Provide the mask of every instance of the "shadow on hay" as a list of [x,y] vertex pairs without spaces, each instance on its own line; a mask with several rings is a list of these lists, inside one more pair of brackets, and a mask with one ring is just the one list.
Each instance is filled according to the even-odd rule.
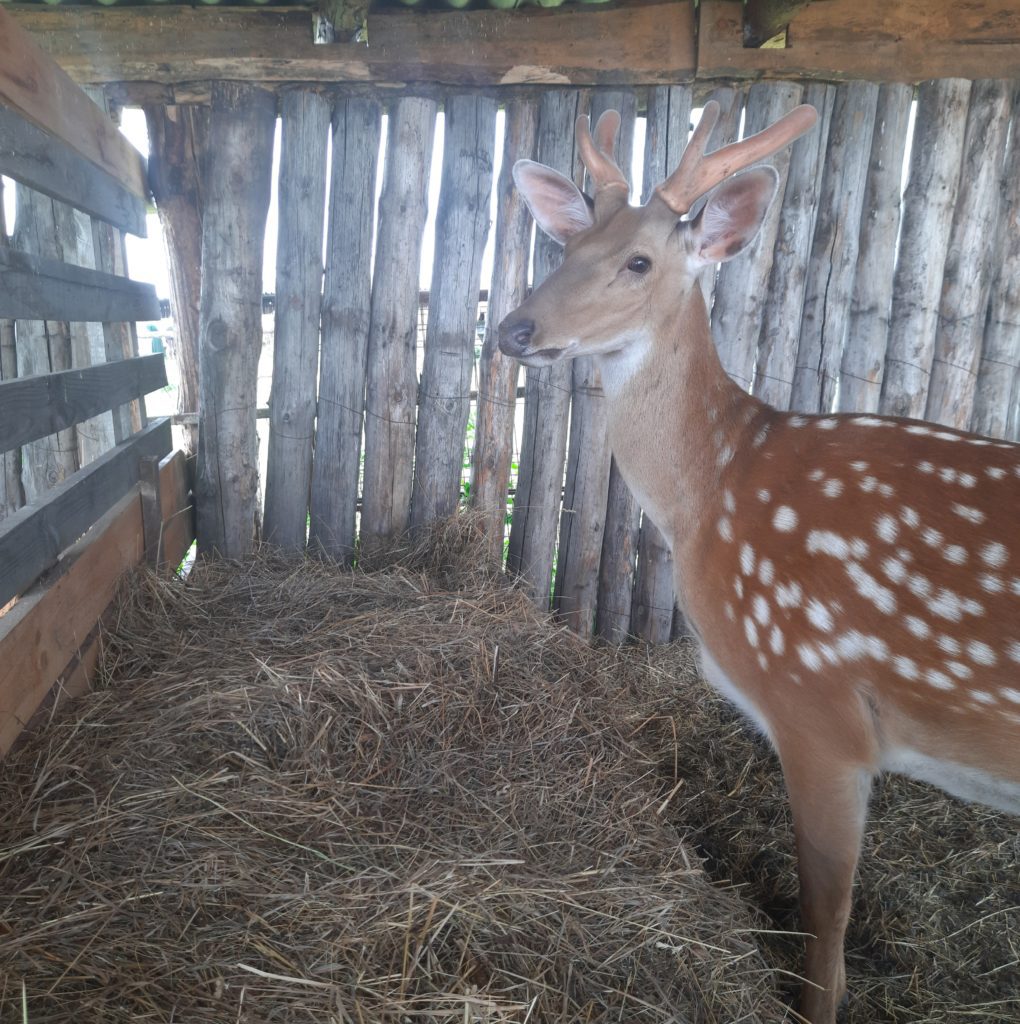
[[[689,647],[592,649],[541,617],[495,572],[468,523],[438,529],[427,542],[358,572],[264,552],[244,564],[201,564],[185,583],[140,575],[125,592],[104,647],[107,685],[27,743],[0,776],[0,1015],[7,1020],[26,985],[31,1021],[609,1022],[764,1022],[791,1019],[779,1000],[800,960],[796,913],[792,842],[776,759],[698,679]],[[896,779],[880,787],[873,809],[849,943],[851,1021],[1020,1021],[1016,985],[1019,933],[1016,823]]]

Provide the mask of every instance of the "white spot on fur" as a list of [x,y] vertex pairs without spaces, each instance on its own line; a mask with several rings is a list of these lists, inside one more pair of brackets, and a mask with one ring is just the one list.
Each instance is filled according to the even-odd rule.
[[767,626],[770,620],[771,615],[769,605],[767,601],[762,595],[758,594],[752,600],[752,613],[756,621],[762,626]]
[[815,425],[818,429],[827,430],[833,430],[839,425],[839,421],[835,418],[827,417],[815,421]]
[[959,545],[949,545],[943,552],[943,557],[948,561],[954,564],[961,565],[965,563],[968,557],[966,549]]
[[785,647],[785,639],[783,634],[778,625],[773,625],[769,635],[769,646],[773,653],[778,656],[783,654]]
[[927,669],[924,674],[925,680],[934,687],[941,690],[946,691],[955,689],[956,685],[950,677],[945,673],[935,669]]
[[763,503],[768,503],[771,499],[771,492],[767,489],[760,489],[757,493],[758,500]]
[[1007,563],[1009,556],[1008,549],[1002,544],[998,542],[989,542],[980,550],[980,557],[985,564],[991,567],[999,567],[1003,566]]
[[1006,652],[1009,658],[1015,662],[1020,663],[1020,643],[1011,640],[1006,647]]
[[973,671],[966,665],[958,661],[954,660],[947,662],[946,666],[951,673],[960,679],[970,679],[973,675]]
[[796,528],[798,520],[796,512],[789,506],[783,505],[778,507],[773,517],[773,525],[776,530],[782,532],[791,532]]
[[1013,703],[1020,704],[1020,691],[1008,687],[1000,689],[1000,694],[1004,699]]
[[892,614],[896,611],[897,605],[896,599],[892,591],[882,585],[857,562],[849,562],[846,567],[847,573],[853,582],[858,593],[885,614]]
[[893,657],[891,662],[893,670],[899,675],[910,680],[917,679],[919,675],[919,670],[917,665],[913,660],[908,657],[899,655]]
[[758,632],[757,627],[753,619],[749,616],[745,616],[743,621],[745,634],[748,644],[753,648],[757,648],[758,644]]
[[884,574],[894,583],[902,583],[907,577],[908,571],[903,562],[895,558],[889,557],[884,559],[881,566]]
[[904,620],[906,627],[911,634],[920,639],[925,639],[931,634],[931,627],[923,620],[916,616],[908,615]]
[[744,595],[744,586],[742,576],[735,576],[733,584],[734,590],[738,598],[742,600]]
[[940,634],[936,642],[939,649],[945,653],[952,655],[959,655],[962,651],[962,646],[960,642],[954,638],[946,634]]
[[843,493],[844,485],[842,481],[836,478],[831,478],[826,480],[822,487],[822,491],[825,496],[831,498],[837,498]]
[[982,589],[989,593],[999,593],[1003,592],[1005,588],[1005,584],[1002,578],[993,574],[986,573],[979,576],[978,579]]
[[986,518],[985,513],[979,509],[957,503],[953,503],[951,506],[952,511],[961,517],[975,524],[979,524],[984,522]]
[[795,428],[800,428],[806,425],[808,421],[805,417],[798,415],[794,415],[789,417],[787,421],[789,426]]
[[724,516],[718,521],[717,528],[719,534],[722,539],[728,543],[733,541],[734,537],[732,522],[729,518]]
[[966,646],[968,655],[972,661],[976,664],[987,666],[992,666],[996,664],[998,660],[997,655],[989,645],[981,641],[972,641],[968,642]]
[[725,511],[732,514],[736,509],[735,499],[733,493],[727,488],[723,493],[723,507]]
[[898,535],[898,525],[895,519],[891,515],[883,514],[878,517],[875,522],[875,533],[880,539],[889,544],[895,543]]
[[923,460],[916,465],[919,471],[926,474],[931,474],[935,472],[935,468],[934,464],[927,460]]
[[755,565],[755,554],[750,544],[745,542],[741,545],[740,554],[740,564],[741,570],[745,576],[749,576],[753,574]]
[[1007,475],[1006,470],[1000,467],[986,467],[985,472],[991,478],[997,480],[1001,480]]
[[900,518],[906,526],[916,529],[920,524],[920,515],[912,508],[903,505],[900,511]]
[[758,568],[758,577],[761,583],[766,586],[771,586],[774,580],[774,564],[769,558],[763,558],[760,562]]
[[797,647],[798,655],[803,665],[810,670],[815,672],[819,671],[823,667],[823,663],[819,654],[813,646],[806,644],[802,644]]
[[863,492],[870,493],[874,491],[878,488],[878,480],[874,476],[868,475],[861,480],[858,485]]
[[[801,585],[795,582],[791,582],[786,584],[779,584],[775,587],[776,603],[779,607],[786,608],[791,608],[798,607],[801,603],[803,592]],[[1016,660],[1020,661],[1020,657]]]
[[930,547],[937,547],[941,545],[944,539],[942,534],[937,530],[927,526],[921,533],[922,540]]
[[870,467],[867,461],[857,460],[849,464],[852,469],[858,472],[864,472]]
[[820,601],[814,598],[810,598],[805,607],[805,613],[810,623],[817,629],[824,632],[831,632],[834,624],[833,618],[828,608]]

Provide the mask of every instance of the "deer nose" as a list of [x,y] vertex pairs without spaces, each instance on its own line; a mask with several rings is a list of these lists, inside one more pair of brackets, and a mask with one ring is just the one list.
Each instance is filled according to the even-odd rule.
[[530,319],[511,320],[508,318],[501,323],[499,330],[499,348],[506,354],[514,357],[518,357],[526,353],[535,331],[535,322]]

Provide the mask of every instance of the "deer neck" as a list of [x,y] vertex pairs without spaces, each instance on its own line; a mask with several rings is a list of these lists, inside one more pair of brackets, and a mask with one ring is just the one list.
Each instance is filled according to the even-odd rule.
[[722,500],[724,478],[732,472],[732,457],[750,443],[750,431],[759,429],[758,419],[771,414],[767,407],[740,389],[726,374],[718,358],[700,289],[692,290],[680,311],[656,324],[628,350],[601,358],[602,380],[607,402],[610,444],[621,473],[644,510],[667,539],[680,565],[685,545],[694,544],[701,525]]

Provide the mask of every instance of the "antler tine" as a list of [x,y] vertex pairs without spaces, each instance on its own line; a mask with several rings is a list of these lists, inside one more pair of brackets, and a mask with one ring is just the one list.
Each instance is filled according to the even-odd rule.
[[[702,120],[677,168],[656,190],[659,195],[676,214],[686,214],[696,200],[732,174],[782,149],[812,127],[817,120],[817,111],[811,105],[800,105],[770,126],[755,135],[717,150],[706,157],[703,153],[707,138],[718,115],[718,108],[713,112],[712,123],[703,136],[698,136],[711,103],[706,105]],[[692,160],[687,159],[694,149]],[[694,150],[697,141],[699,149]]]
[[589,127],[590,122],[588,116],[582,115],[577,118],[575,129],[576,142],[583,162],[595,187],[596,196],[605,189],[622,188],[625,195],[629,193],[629,183],[614,158],[615,139],[620,125],[620,114],[614,110],[607,110],[600,117],[596,125],[594,140]]

